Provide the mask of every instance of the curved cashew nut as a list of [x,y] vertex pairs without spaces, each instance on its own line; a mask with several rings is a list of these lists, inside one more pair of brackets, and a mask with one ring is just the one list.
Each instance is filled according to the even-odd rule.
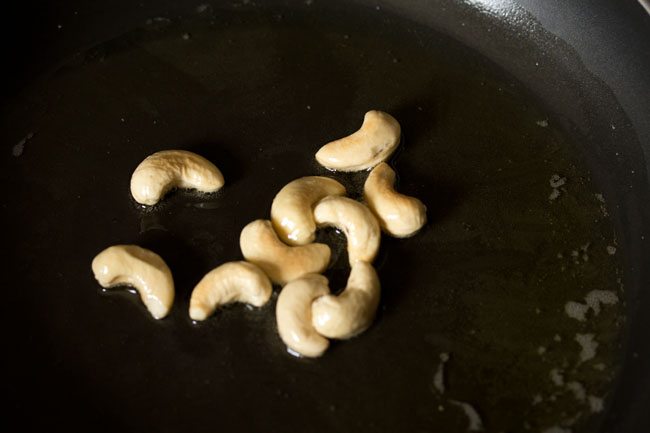
[[373,321],[380,300],[380,284],[379,279],[372,265],[358,260],[353,266],[345,290],[337,296],[331,295],[325,295],[315,300],[312,305],[312,323],[317,332],[326,337],[336,339],[348,339],[365,331]]
[[329,346],[329,341],[317,333],[312,326],[312,310],[311,306],[314,299],[329,293],[327,278],[321,275],[309,274],[287,284],[280,293],[276,307],[276,317],[278,329],[281,338],[291,351],[307,357],[320,357]]
[[239,261],[225,263],[207,273],[194,289],[191,295],[189,313],[192,320],[199,321],[204,320],[212,314],[216,308],[222,305],[234,302],[242,302],[258,307],[262,306],[269,300],[272,293],[272,286],[270,281],[261,269],[250,263]]
[[315,238],[316,225],[313,216],[313,206],[319,200],[329,195],[337,196],[345,194],[345,187],[335,180],[330,178],[318,176],[310,176],[297,179],[284,186],[274,198],[271,209],[271,219],[276,232],[281,240],[290,245],[304,245],[312,242]]
[[328,266],[331,252],[329,247],[325,244],[315,243],[302,246],[289,246],[280,241],[269,220],[256,220],[245,226],[240,235],[240,248],[245,259],[261,268],[270,278],[273,282],[282,285],[306,274],[323,272]]
[[400,141],[401,128],[397,120],[390,115],[382,111],[372,110],[365,114],[363,124],[359,130],[348,136],[331,142],[321,147],[316,154],[316,158],[319,163],[330,170],[347,171],[359,171],[371,168],[380,162],[384,161],[394,152]]
[[182,150],[168,150],[154,153],[143,160],[132,174],[130,186],[132,195],[137,202],[146,205],[154,205],[172,188],[196,189],[202,192],[214,192],[220,189],[224,183],[223,175],[215,165],[203,157],[191,152]]
[[343,197],[326,197],[319,202],[314,209],[314,218],[318,225],[334,226],[343,231],[347,237],[349,262],[352,265],[359,260],[371,263],[374,259],[379,248],[381,234],[379,225],[374,215],[365,205],[349,198]]
[[419,199],[398,193],[394,188],[395,178],[395,171],[383,161],[372,170],[364,185],[364,197],[368,206],[374,213],[383,229],[392,236],[402,238],[414,235],[426,222],[426,207]]
[[174,285],[171,272],[162,258],[153,252],[135,245],[115,245],[104,250],[95,257],[92,262],[92,269],[96,279],[102,287],[108,288],[121,285],[128,285],[133,287],[138,291],[143,302],[154,318],[161,319],[167,315],[173,303],[174,297]]

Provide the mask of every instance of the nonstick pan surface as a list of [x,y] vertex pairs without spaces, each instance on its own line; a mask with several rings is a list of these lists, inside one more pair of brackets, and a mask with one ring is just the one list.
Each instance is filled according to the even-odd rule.
[[[102,30],[62,20],[52,32],[89,27],[71,52],[62,41],[33,62],[45,72],[16,78],[3,106],[0,134],[5,145],[4,199],[11,279],[5,290],[10,405],[8,423],[99,431],[464,431],[481,426],[485,431],[604,431],[623,424],[631,432],[644,426],[625,410],[626,372],[638,368],[640,384],[648,377],[639,366],[648,350],[637,342],[635,305],[642,301],[644,235],[647,224],[648,183],[641,134],[606,84],[566,60],[572,48],[540,30],[515,38],[507,21],[476,6],[442,2],[436,6],[447,24],[436,26],[403,11],[403,6],[306,2],[283,4],[228,3],[173,6],[153,3]],[[335,343],[321,360],[304,360],[289,355],[277,334],[274,311],[277,292],[264,308],[228,307],[198,325],[187,316],[190,291],[206,272],[223,262],[242,259],[237,242],[242,226],[257,218],[267,218],[274,194],[291,179],[312,174],[335,176],[358,199],[366,174],[330,174],[312,159],[320,145],[357,129],[365,111],[375,108],[391,112],[402,124],[404,141],[391,162],[399,174],[399,189],[425,201],[430,222],[419,235],[402,241],[385,237],[376,265],[384,290],[377,320],[367,332],[353,340]],[[171,316],[159,322],[152,319],[135,295],[124,290],[102,291],[92,277],[90,261],[103,247],[131,242],[157,251],[172,268],[178,294]],[[223,171],[227,186],[214,196],[175,191],[153,209],[143,209],[131,199],[128,187],[132,169],[151,152],[176,148],[190,149],[214,161]],[[467,41],[479,31],[536,59],[541,80],[522,74],[521,61],[506,64],[501,56]],[[348,273],[344,236],[324,229],[318,237],[332,246],[334,258],[328,274],[333,288],[343,288]],[[593,290],[611,291],[619,301],[577,320],[566,315],[566,302],[581,302]],[[556,175],[567,180],[555,198],[549,181]],[[548,91],[555,73],[565,78]]]

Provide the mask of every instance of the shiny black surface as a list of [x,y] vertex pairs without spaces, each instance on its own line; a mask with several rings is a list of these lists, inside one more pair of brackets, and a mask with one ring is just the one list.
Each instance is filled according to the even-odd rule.
[[[382,4],[380,8],[301,3],[281,5],[230,4],[208,10],[213,18],[187,21],[197,7],[156,1],[127,9],[117,3],[71,3],[70,9],[41,6],[16,14],[32,21],[18,21],[9,51],[17,60],[2,110],[3,178],[8,190],[4,205],[10,264],[5,317],[10,357],[11,422],[100,430],[347,431],[426,431],[436,428],[462,432],[466,421],[447,401],[451,398],[469,400],[481,410],[488,431],[521,430],[527,418],[539,432],[563,419],[558,411],[526,412],[535,391],[547,391],[546,370],[577,354],[562,344],[537,367],[535,349],[557,332],[569,340],[578,329],[561,311],[566,299],[579,299],[582,288],[570,279],[536,288],[529,275],[554,266],[549,258],[588,239],[601,248],[614,240],[608,220],[591,222],[599,208],[591,193],[603,191],[616,227],[627,301],[626,346],[616,347],[621,315],[612,313],[591,326],[611,344],[600,349],[612,368],[607,375],[577,377],[609,402],[606,413],[577,427],[607,431],[645,431],[648,376],[647,317],[639,314],[648,302],[648,228],[647,119],[639,113],[650,101],[625,89],[644,87],[647,53],[641,46],[634,66],[594,71],[588,56],[606,53],[611,40],[594,50],[587,37],[572,47],[543,31],[552,22],[572,40],[565,21],[536,10],[542,24],[520,9],[508,15],[445,2],[424,5]],[[354,129],[364,110],[372,106],[389,110],[402,122],[406,140],[395,162],[403,189],[426,200],[432,223],[421,236],[405,241],[386,240],[377,264],[385,290],[378,324],[357,340],[335,345],[322,361],[298,361],[287,355],[274,330],[273,305],[252,311],[233,306],[199,327],[190,323],[185,313],[191,286],[213,265],[238,258],[238,230],[252,219],[266,216],[274,192],[296,176],[323,172],[311,160],[320,143]],[[103,247],[118,242],[135,242],[160,252],[170,264],[178,286],[178,301],[169,320],[155,323],[132,295],[99,293],[90,273],[89,260]],[[127,196],[129,171],[150,151],[180,146],[206,155],[223,169],[229,187],[208,200],[177,192],[158,209],[143,213]],[[532,206],[547,210],[548,177],[558,171],[583,180],[572,186],[576,199],[561,212],[522,220],[523,211]],[[577,277],[613,289],[617,275],[608,257],[594,253],[595,270]],[[452,351],[448,395],[441,398],[430,391],[439,353]],[[490,58],[498,67],[426,28],[449,34]],[[64,59],[67,66],[34,82],[39,70]],[[568,231],[550,235],[549,221],[565,222],[573,217]],[[12,155],[15,144],[32,131],[19,158]],[[626,5],[620,19],[629,24],[638,19]],[[541,116],[550,119],[549,131],[530,123]],[[333,280],[344,281],[346,271],[336,264]],[[342,178],[355,191],[363,177]],[[619,362],[623,362],[621,377],[608,386]],[[96,48],[90,47],[124,33],[128,35]],[[499,245],[503,233],[521,237]],[[146,21],[157,16],[171,19],[167,22]],[[587,163],[594,183],[582,167]]]

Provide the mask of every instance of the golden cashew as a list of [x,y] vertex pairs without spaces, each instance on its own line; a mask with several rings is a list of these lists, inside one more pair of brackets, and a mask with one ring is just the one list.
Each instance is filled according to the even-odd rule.
[[191,295],[189,313],[192,320],[199,321],[204,320],[212,314],[216,308],[222,305],[234,302],[242,302],[258,307],[262,306],[269,300],[272,293],[272,284],[264,272],[256,266],[250,263],[239,261],[225,263],[207,273],[194,289]]
[[397,147],[400,141],[401,127],[395,118],[382,111],[372,110],[365,114],[363,124],[359,130],[348,136],[331,142],[321,147],[316,154],[317,161],[326,168],[337,171],[359,171],[371,168],[388,158]]
[[329,341],[317,333],[312,326],[312,303],[314,299],[329,293],[327,278],[321,275],[309,274],[287,284],[280,293],[276,307],[276,317],[278,329],[281,338],[291,351],[300,355],[308,357],[319,357],[326,351],[329,345]]
[[132,195],[138,203],[146,205],[155,205],[171,188],[195,189],[202,192],[214,192],[220,189],[224,183],[223,175],[215,165],[203,157],[191,152],[182,150],[168,150],[154,153],[143,160],[135,170],[131,178],[130,186]]
[[92,269],[96,279],[102,287],[108,288],[121,285],[128,285],[133,287],[138,291],[142,301],[154,318],[161,319],[167,315],[173,303],[174,297],[174,285],[171,272],[162,258],[153,252],[135,245],[115,245],[104,250],[95,257],[92,262]]
[[326,177],[316,176],[309,176],[294,180],[283,187],[274,198],[271,209],[271,219],[275,230],[281,240],[290,245],[304,245],[312,242],[315,238],[316,225],[313,215],[313,207],[316,202],[327,196],[337,196],[346,194],[345,188],[337,181]]
[[370,210],[363,204],[347,197],[327,197],[318,202],[314,209],[314,216],[316,223],[320,226],[334,226],[343,231],[347,238],[347,248],[350,266],[359,260],[372,263],[379,249],[381,232],[378,222]]
[[395,178],[395,173],[387,163],[382,162],[372,170],[364,185],[364,197],[368,206],[374,213],[384,231],[393,236],[401,238],[412,236],[426,224],[426,207],[419,199],[398,193],[394,188]]
[[312,323],[317,332],[326,337],[336,339],[348,339],[365,331],[372,324],[380,299],[380,284],[379,279],[372,265],[358,260],[352,267],[347,285],[343,292],[337,296],[331,295],[325,295],[315,300],[312,305]]
[[248,224],[242,231],[240,237],[240,248],[245,259],[261,268],[270,278],[274,283],[283,285],[306,274],[323,272],[328,266],[330,258],[330,249],[326,244],[315,243],[302,246],[288,246],[280,240],[274,230],[270,221],[266,220],[257,220]]

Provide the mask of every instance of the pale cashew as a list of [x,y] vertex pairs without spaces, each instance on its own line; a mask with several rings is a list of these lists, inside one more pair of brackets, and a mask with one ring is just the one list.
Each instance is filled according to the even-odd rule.
[[138,203],[146,205],[155,205],[171,188],[195,189],[202,192],[214,192],[220,189],[224,183],[223,175],[215,165],[203,157],[191,152],[182,150],[168,150],[155,153],[142,160],[132,175],[130,186],[132,195]]
[[359,171],[371,168],[381,162],[386,160],[396,149],[400,141],[401,128],[397,120],[385,112],[373,110],[365,114],[363,124],[359,130],[348,136],[331,142],[321,147],[316,154],[316,158],[319,163],[330,170],[343,171]]
[[192,320],[199,321],[204,320],[212,314],[216,308],[222,305],[234,302],[246,303],[256,307],[262,306],[269,300],[272,293],[272,284],[264,272],[256,266],[250,263],[239,261],[225,263],[207,273],[194,289],[191,295],[189,313]]
[[329,293],[327,278],[321,275],[309,274],[287,284],[281,292],[278,298],[276,308],[276,317],[278,329],[281,338],[291,351],[306,357],[320,357],[329,346],[329,341],[317,333],[312,326],[312,310],[311,306],[314,299]]
[[383,161],[371,171],[364,185],[364,199],[377,218],[383,230],[392,236],[402,238],[414,235],[426,222],[426,207],[419,199],[398,193],[394,188],[395,178],[395,171]]
[[142,301],[154,318],[161,319],[167,315],[173,303],[174,297],[174,284],[171,272],[162,258],[153,252],[135,245],[115,245],[104,250],[95,257],[92,262],[92,269],[95,277],[101,286],[107,288],[122,285],[128,285],[133,287],[138,291]]
[[274,198],[271,209],[271,219],[276,232],[281,240],[290,245],[304,245],[312,242],[315,238],[316,225],[313,216],[313,207],[316,202],[329,195],[337,196],[346,194],[345,187],[335,180],[326,177],[316,176],[309,176],[297,179],[284,186]]
[[365,205],[349,198],[343,197],[326,197],[317,204],[314,209],[314,218],[318,225],[325,226],[334,226],[343,231],[347,238],[347,248],[350,264],[352,265],[359,260],[370,263],[374,260],[379,247],[381,234],[379,225],[374,215]]
[[336,339],[348,339],[365,331],[373,321],[380,300],[380,284],[379,279],[372,265],[358,260],[352,267],[350,275],[345,290],[337,296],[331,295],[325,295],[315,300],[312,305],[312,323],[317,332],[326,337]]
[[240,248],[245,259],[261,268],[270,278],[273,282],[282,285],[309,273],[321,273],[327,268],[330,258],[330,248],[324,244],[316,243],[300,246],[288,246],[280,240],[274,230],[270,221],[266,220],[256,220],[245,226],[240,235]]

